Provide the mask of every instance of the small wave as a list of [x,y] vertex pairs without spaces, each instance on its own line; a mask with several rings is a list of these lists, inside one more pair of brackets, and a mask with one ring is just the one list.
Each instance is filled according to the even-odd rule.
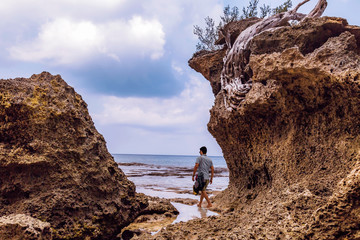
[[[142,193],[153,196],[169,198],[178,198],[198,199],[198,196],[193,195],[192,189],[193,183],[191,176],[194,168],[194,161],[195,157],[173,156],[159,156],[127,155],[125,156],[115,156],[118,165],[130,180],[134,182],[136,186],[136,191]],[[214,165],[215,171],[213,184],[209,185],[207,190],[210,194],[214,191],[221,191],[228,186],[229,178],[229,172],[223,161],[217,161],[215,158]]]
[[[187,167],[180,167],[166,166],[168,167],[143,164],[128,164],[124,165],[120,165],[120,167],[128,177],[140,177],[147,176],[170,177],[178,177],[180,178],[191,177],[191,176],[193,172],[193,168]],[[225,177],[229,176],[228,169],[224,168],[216,168],[214,172],[215,177]]]
[[[135,166],[147,167],[150,169],[157,169],[166,171],[171,170],[169,171],[188,172],[192,172],[194,168],[195,167],[182,167],[163,165],[158,165],[142,163],[135,162],[125,163],[118,162],[117,164],[120,166],[130,166],[128,167]],[[214,173],[219,173],[228,172],[228,169],[223,167],[216,167],[215,165],[214,169]]]
[[126,163],[118,162],[116,163],[120,166],[154,166],[150,164],[149,164],[134,162]]

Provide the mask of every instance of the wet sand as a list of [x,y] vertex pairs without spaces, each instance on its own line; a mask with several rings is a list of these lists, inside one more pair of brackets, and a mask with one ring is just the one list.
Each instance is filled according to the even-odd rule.
[[[192,219],[201,218],[218,215],[218,214],[208,209],[203,207],[199,208],[196,204],[191,206],[184,204],[175,202],[171,202],[174,207],[179,211],[179,214],[176,219],[173,223],[184,222],[185,222]],[[202,204],[206,205],[205,203]]]
[[[129,179],[135,183],[137,192],[151,196],[169,199],[174,206],[180,213],[173,223],[180,222],[185,222],[192,219],[217,215],[218,214],[205,208],[199,208],[197,207],[200,197],[199,195],[194,195],[192,189],[193,183],[191,179],[193,167],[164,166],[140,163],[118,163],[120,168],[122,169]],[[228,169],[217,167],[215,171],[213,184],[209,185],[207,192],[210,197],[226,188],[228,184]],[[206,201],[204,200],[203,205],[206,206]]]

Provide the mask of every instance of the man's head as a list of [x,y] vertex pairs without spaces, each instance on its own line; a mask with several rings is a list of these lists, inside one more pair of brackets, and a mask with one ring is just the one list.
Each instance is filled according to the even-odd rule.
[[200,151],[202,154],[206,154],[207,152],[207,148],[204,146],[203,145],[200,149]]

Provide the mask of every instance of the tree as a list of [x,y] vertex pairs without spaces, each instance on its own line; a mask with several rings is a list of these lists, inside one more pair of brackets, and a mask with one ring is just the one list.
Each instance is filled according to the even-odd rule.
[[217,27],[215,27],[215,23],[213,19],[209,17],[209,16],[205,18],[205,22],[206,26],[205,29],[203,29],[197,25],[194,26],[194,34],[197,35],[200,42],[197,43],[196,48],[197,51],[204,50],[209,50],[213,51],[222,47],[220,46],[215,45],[215,42],[218,36],[218,30],[222,28],[224,26],[229,23],[240,19],[239,14],[239,10],[236,6],[232,8],[228,5],[224,8],[223,12],[223,16],[220,17],[220,22]]
[[197,51],[204,50],[210,50],[212,51],[217,49],[218,47],[214,44],[216,40],[217,36],[217,31],[215,27],[215,23],[213,19],[208,16],[205,19],[206,26],[204,31],[200,26],[196,25],[194,27],[194,34],[198,36],[199,41],[200,41],[196,46]]
[[[208,50],[213,51],[221,48],[221,46],[215,45],[219,30],[223,28],[227,24],[231,22],[258,16],[257,7],[259,0],[250,0],[247,7],[242,9],[243,14],[240,17],[238,7],[233,7],[231,8],[228,4],[223,10],[223,16],[221,16],[219,24],[215,28],[215,21],[211,18],[209,16],[205,18],[205,22],[206,26],[204,29],[197,25],[194,26],[194,34],[198,36],[199,41],[196,46],[196,51],[204,50]],[[260,18],[264,18],[272,14],[276,14],[282,12],[288,11],[289,8],[291,8],[292,4],[291,0],[287,0],[286,2],[279,6],[273,9],[271,9],[269,5],[263,5],[260,9]]]
[[271,14],[272,11],[269,5],[265,5],[265,4],[261,7],[260,8],[260,18],[264,18]]
[[257,15],[257,5],[259,1],[260,0],[250,0],[249,5],[245,8],[244,6],[242,10],[243,12],[243,16],[242,14],[241,19],[251,18],[252,17],[256,17]]
[[279,13],[289,11],[292,6],[292,2],[291,0],[287,0],[286,2],[281,5],[277,7],[272,10],[273,14],[274,15]]
[[220,26],[225,25],[228,23],[235,21],[239,19],[239,11],[237,6],[233,7],[230,11],[230,6],[228,5],[224,8],[223,12],[223,16],[221,16]]
[[281,14],[276,14],[261,20],[250,26],[240,33],[237,37],[236,41],[232,44],[230,40],[225,38],[226,44],[229,48],[224,58],[224,66],[221,73],[221,90],[227,93],[223,95],[224,99],[225,107],[230,111],[237,108],[243,99],[246,93],[251,89],[252,85],[251,73],[248,72],[247,64],[249,63],[250,53],[249,55],[251,41],[254,37],[263,32],[269,32],[275,29],[286,26],[289,21],[302,21],[305,19],[321,17],[327,6],[327,0],[318,0],[317,4],[311,12],[308,15],[297,12],[299,8],[311,0],[304,0],[293,9]]

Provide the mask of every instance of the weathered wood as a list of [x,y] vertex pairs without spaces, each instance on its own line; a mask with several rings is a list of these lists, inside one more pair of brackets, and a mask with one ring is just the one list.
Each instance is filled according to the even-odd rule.
[[319,0],[318,4],[315,7],[307,16],[307,18],[313,18],[320,17],[323,13],[325,10],[327,6],[327,1],[325,0]]
[[311,0],[304,0],[304,1],[298,4],[294,9],[289,11],[290,12],[297,12],[300,7],[306,3],[310,1]]
[[289,26],[289,21],[294,20],[301,21],[307,18],[316,18],[321,16],[327,7],[327,0],[319,0],[317,4],[312,11],[308,14],[297,13],[299,8],[311,0],[304,0],[293,9],[286,12],[277,14],[262,20],[247,28],[240,33],[233,45],[231,43],[229,33],[221,32],[225,38],[226,44],[228,47],[228,51],[224,59],[224,67],[221,76],[221,87],[226,93],[227,99],[224,99],[226,105],[230,110],[237,107],[238,104],[243,100],[245,95],[251,88],[251,80],[244,70],[248,63],[250,54],[249,49],[249,45],[252,39],[259,34],[267,31],[271,31],[280,27]]

